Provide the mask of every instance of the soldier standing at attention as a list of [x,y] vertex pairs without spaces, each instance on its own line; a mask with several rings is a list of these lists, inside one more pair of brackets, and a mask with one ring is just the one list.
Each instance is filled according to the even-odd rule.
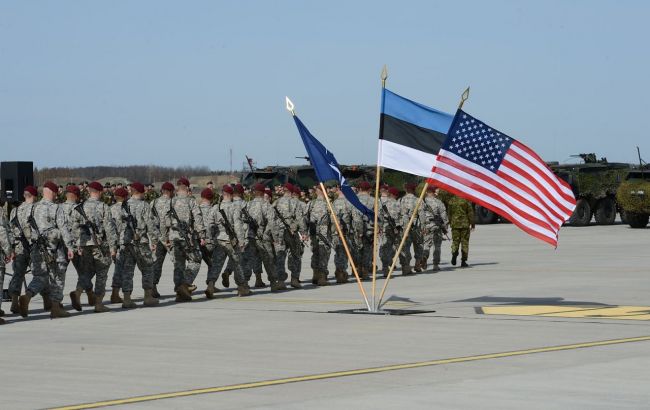
[[[213,189],[206,188],[201,191],[201,198],[199,203],[199,207],[201,212],[203,224],[206,230],[206,234],[205,245],[200,247],[202,259],[206,264],[208,268],[206,283],[209,287],[210,277],[217,276],[212,272],[213,268],[214,234],[211,231],[211,217],[212,203],[215,195]],[[213,293],[220,291],[214,286],[214,282],[211,291]]]
[[201,260],[200,246],[204,246],[206,233],[202,218],[201,212],[194,198],[190,196],[190,184],[188,179],[183,177],[177,181],[177,195],[171,199],[169,206],[164,215],[164,222],[161,220],[161,237],[173,256],[174,264],[174,282],[177,295],[176,301],[184,302],[192,300],[190,287],[200,268]]
[[451,244],[452,258],[451,262],[455,267],[460,246],[461,249],[461,267],[468,267],[467,261],[469,252],[469,247],[470,231],[475,229],[474,214],[474,210],[471,203],[467,200],[457,196],[452,196],[448,203],[448,209],[450,225],[452,233],[452,246]]
[[291,273],[291,280],[290,285],[294,288],[301,288],[300,279],[300,266],[303,249],[303,240],[306,229],[302,212],[302,207],[298,200],[293,197],[294,184],[287,183],[282,189],[282,196],[272,205],[276,216],[276,222],[274,232],[274,237],[279,239],[276,246],[277,260],[277,266],[276,267],[279,279],[285,281],[288,276],[285,269],[285,261],[288,255],[287,267]]
[[441,200],[437,198],[436,193],[437,189],[431,185],[427,185],[427,193],[422,204],[423,208],[421,214],[422,218],[421,225],[423,228],[423,240],[424,238],[423,254],[421,262],[421,267],[426,270],[429,254],[433,246],[433,271],[438,273],[441,253],[441,247],[443,236],[447,232],[447,228],[449,223],[445,207]]
[[[352,216],[355,234],[355,251],[352,255],[356,254],[357,258],[357,265],[360,271],[361,280],[369,279],[372,271],[373,237],[374,236],[373,227],[374,222],[369,219],[358,210],[354,208]],[[374,209],[374,199],[370,194],[371,186],[369,182],[365,181],[361,181],[357,186],[359,192],[358,197],[361,203],[369,209]]]
[[49,181],[44,184],[43,193],[43,199],[32,207],[29,222],[32,236],[31,261],[33,278],[28,287],[25,295],[19,297],[19,308],[21,316],[28,317],[29,304],[34,295],[46,291],[49,295],[52,301],[50,318],[59,318],[68,317],[69,313],[62,308],[63,292],[65,281],[65,270],[67,266],[66,255],[68,260],[72,259],[76,245],[65,219],[63,211],[55,202],[58,186]]
[[[243,198],[244,192],[244,188],[240,183],[233,186],[232,205],[237,210],[233,212],[241,212],[241,208],[245,205]],[[222,285],[226,288],[230,288],[229,276],[233,273],[234,269],[233,260],[229,258],[222,276]],[[260,270],[259,277],[256,272],[256,281],[255,288],[262,288],[267,286],[263,283]],[[246,272],[246,267],[243,261],[243,253],[240,260],[242,264],[241,268],[245,277],[250,278],[250,272]]]
[[[26,186],[23,195],[25,201],[16,208],[12,209],[10,217],[10,224],[15,242],[15,246],[14,250],[15,254],[12,267],[13,271],[13,275],[8,288],[9,294],[12,300],[10,311],[16,314],[20,312],[19,307],[19,299],[25,278],[25,275],[31,264],[31,254],[32,240],[31,229],[29,223],[29,219],[32,214],[32,209],[38,197],[38,193],[35,187],[31,186]],[[48,295],[43,295],[44,308],[46,311],[50,309],[50,300]]]
[[[14,255],[13,250],[13,239],[11,231],[9,227],[4,207],[0,207],[0,292],[4,289],[3,284],[4,286],[5,267],[6,263],[13,259]],[[0,325],[6,322],[0,317]],[[4,311],[0,310],[0,316],[4,315]],[[3,299],[0,296],[0,305]]]
[[77,311],[81,311],[80,295],[84,290],[88,292],[93,288],[92,280],[95,276],[94,297],[95,295],[94,311],[99,314],[111,310],[103,304],[111,258],[116,256],[118,236],[112,219],[109,206],[101,201],[102,187],[99,182],[90,182],[89,187],[89,199],[76,206],[72,226],[74,232],[78,232],[79,253],[80,257],[79,264],[81,270],[76,290],[70,293],[72,305]]
[[[151,204],[151,213],[156,226],[160,232],[162,232],[162,228],[161,224],[165,222],[164,216],[168,212],[171,199],[174,194],[174,185],[169,182],[164,182],[161,187],[161,196],[153,200]],[[160,295],[157,289],[161,276],[164,260],[167,254],[167,248],[163,242],[159,242],[154,253],[154,258],[153,271],[154,279],[153,296],[160,299]]]
[[132,182],[131,186],[132,194],[130,199],[122,203],[121,214],[124,230],[121,236],[121,250],[124,254],[123,259],[122,286],[124,297],[122,307],[127,309],[137,307],[131,298],[135,265],[141,271],[142,279],[142,287],[144,291],[144,306],[156,306],[160,301],[152,295],[153,286],[153,258],[152,254],[159,240],[160,234],[151,215],[150,207],[144,200],[145,186],[138,182]]
[[118,244],[119,246],[114,261],[114,269],[112,281],[112,292],[110,298],[110,303],[123,303],[123,299],[121,298],[119,293],[123,283],[122,279],[123,277],[124,264],[123,239],[125,228],[124,220],[122,216],[122,203],[128,199],[128,192],[124,187],[120,187],[115,190],[114,194],[117,202],[110,207],[111,215],[116,228],[117,233],[119,237]]
[[[422,240],[419,223],[419,217],[416,217],[412,225],[405,242],[400,256],[400,260],[402,267],[402,276],[416,275],[414,274],[421,271],[420,262],[422,255]],[[405,229],[414,211],[418,199],[414,194],[417,187],[416,183],[406,183],[404,186],[406,194],[399,200],[401,220],[401,226]],[[410,266],[411,256],[410,246],[413,245],[415,260],[415,268],[413,271]],[[421,209],[417,211],[422,212]]]
[[308,217],[309,231],[311,238],[312,257],[311,262],[311,266],[313,270],[313,277],[312,282],[319,286],[326,286],[330,284],[327,279],[328,275],[328,264],[332,246],[332,231],[333,224],[327,204],[324,198],[322,190],[315,188],[316,198],[309,203]]
[[394,187],[389,187],[382,196],[380,202],[381,229],[382,233],[381,242],[379,251],[382,264],[382,272],[384,277],[387,277],[389,269],[394,259],[397,247],[401,238],[400,211],[398,199],[399,195],[399,190]]
[[[339,221],[339,223],[346,240],[351,237],[352,223],[352,207],[345,197],[338,184],[335,189],[336,198],[332,203],[332,207]],[[334,249],[334,254],[335,274],[336,282],[340,284],[348,282],[349,275],[347,271],[348,263],[348,259],[342,242],[338,235],[333,235],[332,242]]]
[[[78,205],[81,194],[79,187],[75,185],[69,185],[66,187],[65,200],[60,206],[63,210],[66,222],[74,239],[77,238],[80,233],[73,231],[73,226],[72,226],[76,211],[74,208]],[[81,270],[79,263],[79,255],[74,251],[72,259],[67,261],[67,263],[72,263],[78,275],[80,274]],[[94,295],[91,291],[89,294],[90,305],[94,307]],[[67,270],[67,264],[66,266],[66,272]]]

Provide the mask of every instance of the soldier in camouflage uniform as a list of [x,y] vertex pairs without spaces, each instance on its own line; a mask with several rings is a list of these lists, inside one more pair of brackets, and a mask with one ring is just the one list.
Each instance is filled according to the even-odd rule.
[[[72,231],[72,223],[75,211],[74,208],[78,205],[81,192],[77,185],[71,184],[66,187],[65,201],[61,204],[64,214],[66,222],[70,229],[72,235],[76,238],[77,234]],[[79,264],[79,256],[77,252],[73,252],[73,258],[67,262],[72,263],[78,275],[79,275],[81,270]],[[90,306],[94,306],[94,294],[90,291],[88,294]],[[67,264],[66,266],[66,272],[67,270]]]
[[190,287],[200,268],[201,262],[200,246],[204,246],[206,233],[201,212],[195,200],[190,194],[190,184],[188,178],[180,178],[177,182],[177,195],[171,199],[169,207],[163,215],[164,219],[161,223],[161,235],[162,239],[172,254],[174,262],[174,282],[177,295],[176,301],[185,302],[192,300]]
[[[340,188],[337,184],[335,193],[336,197],[332,203],[332,207],[337,218],[342,231],[347,242],[352,236],[352,205],[348,202]],[[334,249],[334,256],[335,274],[336,282],[340,284],[348,282],[349,275],[347,271],[348,265],[348,258],[343,243],[338,235],[333,235],[332,242]]]
[[[110,302],[115,304],[119,303],[123,303],[123,299],[121,298],[119,293],[123,283],[124,260],[125,256],[124,252],[122,250],[122,244],[121,240],[117,242],[119,246],[114,261],[114,268],[112,281],[111,285],[112,291],[110,298]],[[114,194],[117,202],[110,207],[111,216],[116,228],[118,235],[122,237],[126,228],[123,216],[122,203],[128,199],[128,192],[125,188],[121,187],[115,190]]]
[[241,208],[233,206],[232,198],[233,188],[229,185],[225,185],[222,190],[223,194],[223,198],[221,202],[212,207],[210,214],[208,231],[211,233],[214,244],[213,260],[212,265],[213,269],[208,272],[207,288],[205,292],[208,299],[212,299],[216,289],[214,285],[218,278],[219,273],[227,258],[233,261],[233,267],[235,275],[235,281],[238,287],[238,296],[248,296],[252,293],[246,280],[242,270],[241,257],[245,242],[245,237],[244,226],[241,216]]
[[241,208],[242,216],[246,231],[246,239],[247,243],[244,251],[243,264],[245,273],[250,272],[256,256],[261,259],[268,276],[271,283],[271,291],[274,292],[287,289],[284,281],[280,281],[276,273],[276,268],[275,245],[272,240],[271,231],[273,227],[275,216],[270,204],[263,199],[265,188],[262,184],[256,184],[254,188],[254,199]]
[[399,196],[399,190],[394,187],[389,187],[382,195],[380,202],[380,219],[382,236],[379,251],[383,269],[382,270],[383,276],[387,277],[389,269],[392,264],[401,237],[402,229],[400,217],[400,207],[397,199]]
[[142,279],[142,287],[144,291],[144,306],[156,306],[160,301],[153,296],[153,258],[152,253],[159,242],[160,233],[151,215],[151,209],[144,199],[145,186],[137,181],[130,184],[132,195],[130,199],[122,204],[122,212],[120,216],[124,230],[120,232],[120,251],[123,255],[122,288],[124,296],[122,307],[127,309],[138,306],[131,299],[135,266],[141,271]]
[[80,271],[76,289],[70,293],[72,305],[77,311],[81,311],[80,295],[84,291],[89,291],[93,288],[92,279],[95,278],[94,295],[94,313],[102,313],[111,310],[103,304],[111,258],[116,257],[118,237],[109,206],[101,200],[102,186],[97,182],[90,182],[89,187],[89,199],[78,205],[73,213],[72,230],[77,236],[80,256],[79,263]]
[[[25,275],[31,264],[31,248],[32,244],[31,231],[28,220],[32,213],[32,209],[38,196],[37,190],[32,186],[27,186],[23,194],[25,201],[16,208],[13,208],[10,215],[10,223],[15,243],[15,253],[14,260],[12,265],[13,275],[8,288],[9,294],[12,300],[10,311],[13,313],[19,313],[19,299],[25,278]],[[48,295],[42,295],[46,310],[49,310],[51,305]]]
[[276,215],[276,223],[274,229],[274,237],[279,239],[276,246],[277,260],[277,270],[279,279],[283,281],[287,280],[287,274],[285,270],[285,261],[288,255],[287,267],[291,273],[291,280],[290,285],[294,288],[301,288],[300,279],[300,268],[302,256],[304,249],[303,242],[305,238],[306,230],[302,206],[298,200],[294,198],[292,193],[294,189],[293,184],[287,183],[283,188],[283,196],[278,199],[272,206]]
[[[211,230],[211,222],[212,202],[214,198],[214,193],[212,189],[206,188],[201,191],[201,198],[199,202],[199,208],[201,212],[204,228],[205,226],[206,232],[205,245],[200,247],[202,259],[208,267],[208,279],[216,274],[212,272],[213,268],[214,239]],[[219,291],[215,286],[210,290],[214,293]],[[209,285],[209,284],[207,278],[205,283]]]
[[152,184],[147,184],[144,196],[144,200],[148,203],[150,203],[161,196],[159,192],[154,189],[154,185]]
[[475,229],[474,212],[471,202],[457,196],[453,196],[449,199],[448,206],[448,210],[449,222],[452,233],[452,246],[451,244],[452,257],[451,264],[456,266],[459,249],[461,247],[461,267],[468,267],[467,261],[469,252],[469,245],[470,231]]
[[[420,261],[422,258],[422,248],[423,242],[419,222],[420,219],[418,215],[414,220],[403,247],[400,257],[400,261],[402,269],[402,275],[406,276],[413,275],[417,272],[421,272]],[[405,186],[406,193],[399,201],[401,221],[401,226],[405,229],[415,209],[418,199],[414,194],[417,187],[416,183],[406,183]],[[411,257],[411,245],[413,246],[415,259],[415,267],[413,271],[410,265]],[[421,212],[421,207],[418,211]]]
[[[236,212],[241,213],[241,209],[245,203],[243,200],[244,188],[241,184],[237,184],[232,187],[233,188],[232,201],[232,206],[236,208]],[[225,288],[228,288],[230,286],[229,277],[234,271],[234,262],[231,257],[229,258],[222,276],[222,283]],[[262,282],[261,273],[261,268],[260,271],[259,276],[257,275],[255,287],[257,288],[259,283],[261,288],[266,285]],[[242,256],[241,261],[242,265],[240,267],[245,276],[251,274],[244,271],[244,269],[247,267],[243,265],[243,253]]]
[[311,266],[313,273],[312,283],[321,286],[326,286],[330,284],[327,279],[328,275],[328,264],[332,247],[332,233],[334,229],[334,225],[325,199],[322,190],[315,189],[316,199],[310,202],[307,213],[307,222],[309,227],[309,231],[312,251]]
[[436,188],[431,185],[427,185],[427,194],[422,203],[421,222],[423,229],[423,236],[424,240],[422,260],[420,264],[423,269],[426,270],[429,253],[433,246],[433,272],[439,271],[439,267],[441,251],[441,246],[443,239],[443,235],[447,234],[447,229],[449,222],[444,204],[436,197]]
[[68,226],[62,208],[54,202],[58,188],[54,183],[49,181],[44,184],[43,199],[32,207],[29,221],[32,243],[30,254],[33,278],[28,287],[25,295],[19,297],[19,308],[21,316],[28,317],[29,304],[33,296],[44,291],[48,292],[52,302],[50,314],[50,318],[59,318],[68,317],[69,313],[64,310],[61,303],[63,299],[63,291],[65,283],[65,269],[67,265],[66,257],[72,259],[76,244]]
[[[164,216],[169,210],[171,199],[174,194],[174,185],[169,182],[164,182],[161,187],[161,196],[153,200],[151,204],[151,213],[155,224],[159,231],[162,232],[163,228],[161,224],[165,222]],[[164,260],[167,254],[167,248],[165,244],[159,241],[156,245],[156,249],[154,253],[153,275],[154,277],[153,296],[156,298],[161,298],[157,288],[161,277]]]
[[[5,265],[14,258],[13,249],[13,236],[9,227],[4,207],[0,207],[0,293],[4,288]],[[0,317],[0,325],[5,323],[4,320]],[[4,311],[0,310],[0,316],[4,315]],[[0,297],[0,306],[2,301],[2,297]]]
[[[373,227],[374,221],[370,220],[357,209],[353,209],[352,215],[352,219],[355,235],[354,245],[355,249],[354,255],[356,259],[356,265],[360,272],[361,279],[365,280],[369,279],[372,271],[373,247],[373,235],[374,237]],[[374,209],[374,198],[370,195],[371,185],[366,181],[362,181],[356,185],[359,191],[358,196],[361,203],[370,209]]]

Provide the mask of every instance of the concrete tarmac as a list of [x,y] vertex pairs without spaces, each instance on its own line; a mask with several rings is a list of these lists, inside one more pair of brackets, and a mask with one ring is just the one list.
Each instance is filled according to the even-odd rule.
[[[315,409],[352,408],[356,409],[431,408],[451,409],[650,408],[650,322],[642,316],[650,313],[650,230],[633,230],[624,225],[562,228],[558,250],[529,237],[510,224],[478,226],[471,239],[470,269],[450,267],[449,242],[443,242],[443,271],[401,278],[399,271],[388,287],[386,308],[425,311],[416,315],[392,316],[327,313],[364,307],[355,283],[318,288],[310,285],[309,251],[303,261],[303,289],[272,294],[266,288],[247,298],[237,298],[233,289],[221,291],[216,299],[207,301],[202,293],[206,270],[204,265],[196,283],[199,287],[192,303],[174,304],[170,262],[164,266],[161,307],[124,310],[114,304],[110,313],[94,314],[88,306],[68,319],[52,320],[41,310],[40,297],[33,300],[34,313],[27,319],[8,314],[8,325],[0,327],[1,362],[0,409],[49,408],[85,404],[75,408],[112,407],[134,409]],[[73,290],[77,275],[70,266],[66,287]],[[539,315],[539,305],[550,311],[557,307],[557,315]],[[618,306],[634,307],[629,315],[610,308]],[[134,292],[141,304],[142,289]]]

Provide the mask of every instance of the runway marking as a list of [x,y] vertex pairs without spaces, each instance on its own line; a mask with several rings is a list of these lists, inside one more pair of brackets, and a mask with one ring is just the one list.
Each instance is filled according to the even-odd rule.
[[80,410],[145,402],[157,400],[177,398],[197,395],[232,391],[265,387],[294,383],[363,375],[385,372],[418,368],[448,364],[460,363],[527,355],[612,345],[637,342],[650,341],[650,336],[638,336],[640,337],[625,338],[537,348],[504,352],[434,360],[360,369],[317,374],[230,385],[173,392],[140,396],[60,407],[52,408],[52,410]]
[[[362,301],[356,300],[337,300],[315,299],[281,299],[269,297],[257,297],[253,298],[234,298],[224,299],[224,301],[245,302],[269,302],[295,304],[329,304],[352,305],[362,305]],[[385,304],[387,306],[404,307],[416,305],[415,303],[394,301],[390,301]]]
[[650,306],[562,306],[540,305],[509,305],[507,306],[487,306],[481,307],[481,311],[485,314],[490,315],[533,316],[576,318],[594,318],[607,319],[630,320],[650,320]]

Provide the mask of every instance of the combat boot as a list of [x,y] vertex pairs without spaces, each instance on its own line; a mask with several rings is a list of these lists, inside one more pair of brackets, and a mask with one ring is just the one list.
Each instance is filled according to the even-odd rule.
[[123,309],[132,309],[137,307],[137,305],[131,298],[131,292],[124,292],[124,296],[122,306]]
[[262,273],[255,273],[256,279],[254,286],[254,287],[258,289],[260,288],[264,288],[267,286],[266,283],[263,282],[262,277]]
[[177,298],[176,300],[182,302],[187,302],[192,301],[192,296],[190,290],[189,285],[185,284],[183,284],[178,287]]
[[48,312],[51,311],[53,305],[49,295],[42,295],[44,310],[44,311]]
[[387,278],[388,276],[389,268],[385,267],[381,270],[381,271],[383,278]]
[[4,310],[0,309],[0,317],[4,317],[5,315],[5,314]]
[[297,278],[292,277],[291,281],[290,282],[290,286],[296,289],[301,289],[302,287],[302,286],[299,279]]
[[242,285],[244,286],[238,286],[238,291],[237,293],[239,297],[244,297],[249,296],[253,293],[247,285]]
[[360,274],[361,274],[360,278],[362,281],[366,281],[370,279],[370,277],[369,273],[367,269],[362,267],[360,270]]
[[271,284],[271,292],[276,292],[284,290],[286,290],[286,284],[285,286],[284,282],[276,281],[272,281]]
[[0,325],[4,325],[6,323],[4,319],[0,318]]
[[157,299],[159,299],[161,297],[160,293],[159,293],[157,288],[157,284],[154,284],[152,290],[152,296]]
[[411,276],[416,274],[411,270],[411,266],[409,265],[404,265],[406,266],[402,266],[402,276]]
[[80,300],[81,292],[82,294],[83,290],[84,289],[78,288],[74,291],[70,292],[69,296],[71,300],[71,304],[74,309],[78,311],[82,311],[82,308]]
[[432,269],[434,273],[435,272],[439,272],[440,270],[440,269],[438,264],[434,264]]
[[[98,294],[100,295],[95,295],[95,299],[94,312],[97,313],[102,313],[110,311],[111,309],[103,304],[103,302],[104,294]],[[126,292],[125,294],[125,299],[126,297]]]
[[51,308],[50,315],[51,319],[62,318],[66,318],[70,316],[70,313],[63,309],[63,305],[57,302],[58,303],[53,303]]
[[466,261],[467,260],[461,260],[461,265],[459,265],[463,268],[465,268],[469,266]]
[[31,300],[32,296],[30,292],[27,292],[26,294],[19,297],[19,311],[20,315],[24,318],[28,317],[29,308],[29,304]]
[[194,292],[197,288],[197,286],[193,284],[189,285],[187,285],[188,290],[190,293],[190,294]]
[[144,303],[143,301],[144,306],[149,307],[155,306],[159,304],[159,299],[153,296],[153,290],[151,289],[145,289],[144,292]]
[[427,270],[428,266],[427,259],[422,259],[420,263],[420,267],[423,272]]
[[312,284],[316,285],[318,281],[319,275],[319,274],[318,270],[314,269],[311,281]]
[[224,288],[229,288],[230,284],[229,278],[230,274],[230,272],[224,272],[222,276],[222,284]]
[[123,299],[120,297],[119,292],[120,287],[114,287],[113,286],[112,291],[110,298],[110,302],[114,304],[121,303],[123,302]]
[[452,254],[451,264],[454,266],[456,266],[457,262],[458,253],[457,252]]
[[87,296],[88,306],[92,307],[96,305],[96,297],[93,290],[91,288],[90,290],[86,290],[85,292]]
[[10,310],[12,313],[17,314],[20,312],[19,307],[19,295],[13,294],[11,296],[11,301],[12,301],[11,305]]
[[218,292],[217,291],[217,289],[215,287],[215,283],[214,281],[210,281],[207,283],[207,287],[205,291],[206,297],[209,299],[213,299],[214,297],[214,293]]
[[329,284],[327,277],[327,272],[323,271],[320,271],[319,274],[317,282],[317,286],[328,286]]
[[421,260],[416,260],[413,268],[413,272],[417,273],[422,272],[421,265]]

